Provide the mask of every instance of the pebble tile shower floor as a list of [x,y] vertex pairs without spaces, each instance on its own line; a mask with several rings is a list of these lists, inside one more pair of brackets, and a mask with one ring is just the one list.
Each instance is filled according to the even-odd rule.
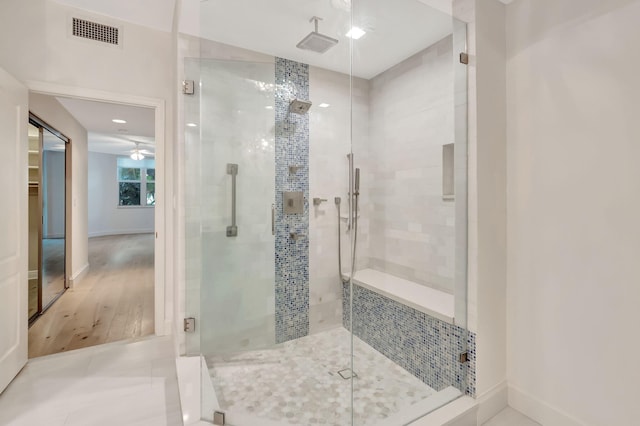
[[[351,423],[350,394],[352,380],[342,378],[338,372],[351,367],[349,362],[350,346],[350,334],[345,328],[332,330],[290,341],[271,349],[251,351],[242,353],[210,356],[206,359],[221,409],[228,412],[236,411],[250,413],[256,417],[272,420],[284,425],[307,425],[320,424],[344,426]],[[375,425],[380,421],[436,393],[433,389],[354,336],[354,391],[354,423],[360,425]]]

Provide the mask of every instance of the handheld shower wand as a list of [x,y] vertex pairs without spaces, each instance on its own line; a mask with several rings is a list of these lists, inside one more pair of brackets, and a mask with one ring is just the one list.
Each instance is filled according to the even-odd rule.
[[360,168],[355,168],[355,177],[353,197],[354,200],[353,203],[353,240],[352,263],[351,268],[351,277],[352,279],[355,272],[356,258],[356,251],[358,231],[358,204],[359,198],[360,176]]
[[342,275],[341,256],[341,198],[335,196],[334,201],[337,208],[337,219],[338,227],[337,225],[338,233],[338,274],[341,282],[345,284],[348,283],[348,280],[345,280]]
[[337,208],[338,230],[338,269],[340,279],[342,283],[347,284],[353,277],[355,271],[357,238],[358,212],[358,206],[360,182],[360,168],[355,168],[354,174],[353,163],[353,154],[348,154],[349,166],[349,194],[348,198],[349,204],[349,212],[347,220],[347,231],[353,230],[353,240],[350,277],[345,280],[342,275],[341,258],[341,197],[335,197],[334,201]]

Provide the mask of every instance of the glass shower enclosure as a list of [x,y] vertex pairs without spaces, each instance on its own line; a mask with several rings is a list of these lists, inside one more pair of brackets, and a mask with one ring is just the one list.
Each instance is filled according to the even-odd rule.
[[186,355],[202,357],[201,419],[217,425],[406,425],[463,394],[474,396],[475,341],[466,324],[467,202],[466,67],[458,57],[466,49],[466,25],[418,0],[327,0],[312,2],[240,0],[200,2],[196,12],[199,28],[179,37],[185,89],[182,99],[184,132],[183,156],[184,184],[186,315],[196,324],[185,336]]

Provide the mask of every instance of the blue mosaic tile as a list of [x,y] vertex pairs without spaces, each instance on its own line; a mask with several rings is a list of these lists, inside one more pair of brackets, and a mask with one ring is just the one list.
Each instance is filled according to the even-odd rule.
[[[275,180],[275,254],[276,279],[275,286],[275,322],[276,342],[280,343],[306,336],[309,332],[309,240],[305,238],[295,241],[290,238],[290,231],[308,236],[309,224],[309,119],[308,114],[301,115],[288,112],[290,101],[294,98],[309,99],[309,72],[308,65],[276,57],[275,72],[275,125]],[[284,214],[282,198],[285,191],[303,191],[304,201],[304,214]],[[299,167],[296,173],[290,173],[289,166]]]
[[[353,333],[372,347],[431,387],[439,391],[449,386],[453,386],[471,396],[475,397],[475,367],[476,363],[475,334],[455,325],[437,319],[358,285],[354,285],[353,290]],[[343,284],[343,326],[351,331],[350,298],[349,284]],[[462,363],[458,361],[459,354],[467,350],[470,362]]]

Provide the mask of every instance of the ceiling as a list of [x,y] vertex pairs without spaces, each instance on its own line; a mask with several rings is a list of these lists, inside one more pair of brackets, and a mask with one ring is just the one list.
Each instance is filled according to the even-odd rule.
[[[212,40],[275,56],[281,57],[348,74],[350,70],[350,39],[345,35],[351,27],[351,15],[347,0],[207,0],[199,2],[199,6],[186,11],[180,23],[180,31]],[[368,32],[361,38],[354,41],[353,74],[368,80],[452,33],[452,21],[449,15],[416,0],[368,0],[354,3],[353,24]],[[296,44],[313,30],[313,24],[308,21],[314,16],[322,17],[318,32],[340,40],[338,44],[323,54],[297,49]]]
[[[451,0],[370,0],[354,2],[346,0],[181,0],[179,31],[274,56],[282,57],[343,73],[350,73],[350,39],[345,36],[351,25],[351,14],[349,10],[353,2],[353,23],[368,32],[365,36],[354,42],[353,75],[369,79],[438,41],[451,33],[452,25],[450,15],[441,11],[451,11]],[[113,18],[164,31],[172,31],[176,0],[53,0],[56,2]],[[309,19],[313,16],[321,17],[319,32],[339,40],[339,44],[323,54],[296,49],[296,44],[314,29]]]
[[[155,113],[153,109],[133,106],[68,98],[58,97],[57,99],[63,106],[88,132],[88,151],[120,155],[129,155],[136,146],[136,142],[140,143],[139,148],[153,154],[155,150],[154,138],[155,130]],[[111,119],[122,119],[127,122],[123,124],[113,123]]]

